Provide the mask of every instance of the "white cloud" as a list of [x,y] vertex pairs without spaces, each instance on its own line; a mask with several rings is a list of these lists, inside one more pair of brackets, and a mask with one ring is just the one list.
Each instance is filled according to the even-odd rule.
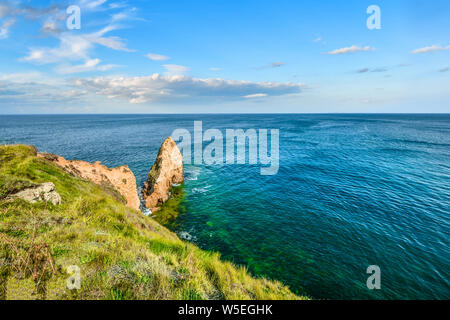
[[91,60],[87,60],[85,63],[78,65],[61,65],[57,67],[55,71],[58,73],[63,74],[69,74],[85,72],[94,71],[106,71],[111,69],[115,66],[113,65],[99,65],[101,61],[100,59],[89,59]]
[[54,78],[40,72],[34,71],[29,72],[4,74],[0,74],[0,81],[4,81],[10,83],[22,83],[20,84],[29,83],[37,83],[49,85],[55,85],[60,84],[60,80]]
[[117,21],[123,20],[129,18],[129,15],[125,12],[122,12],[114,14],[112,16],[112,21],[116,22]]
[[55,48],[32,48],[27,56],[23,58],[24,61],[33,62],[39,64],[44,64],[60,62],[66,60],[89,60],[88,52],[92,47],[92,41],[83,36],[73,35],[69,33],[64,33],[59,37],[60,43],[59,47]]
[[12,18],[5,21],[4,21],[0,27],[0,39],[4,39],[8,38],[9,34],[9,28],[15,23],[15,19],[13,18]]
[[[10,21],[20,17],[23,17],[29,20],[43,22],[42,32],[47,33],[58,33],[61,31],[57,24],[62,24],[66,17],[66,6],[59,4],[53,4],[46,7],[33,7],[33,5],[21,3],[22,1],[14,1],[4,2],[0,6],[0,19],[4,17],[9,17]],[[5,34],[5,30],[0,30],[0,34]]]
[[[112,22],[115,22],[127,19],[136,19],[134,16],[134,15],[137,10],[138,9],[134,7],[114,14],[111,17]],[[112,8],[111,6],[110,4],[110,8]]]
[[50,19],[49,19],[45,21],[41,29],[42,32],[52,34],[52,33],[57,34],[61,32],[61,30],[58,25],[54,20]]
[[80,3],[80,6],[90,9],[95,9],[101,6],[102,5],[108,1],[106,0],[80,0],[79,5]]
[[[83,34],[79,35],[68,32],[59,34],[58,38],[60,42],[58,47],[54,48],[30,48],[27,56],[22,59],[24,61],[40,64],[58,63],[57,72],[62,73],[73,73],[91,71],[95,70],[104,71],[111,69],[111,65],[97,66],[100,60],[91,58],[89,54],[96,44],[104,46],[114,50],[130,52],[119,37],[105,37],[104,35],[117,28],[113,26],[108,26],[98,31],[88,34]],[[74,66],[68,64],[73,61],[83,61],[83,64]],[[98,62],[94,66],[93,62]]]
[[255,93],[257,94],[252,94],[246,95],[243,97],[247,99],[262,98],[267,97],[267,94],[265,93]]
[[75,103],[89,92],[75,88],[69,87],[65,81],[39,72],[32,71],[24,73],[0,74],[0,106],[42,106],[46,107],[50,106],[54,106],[58,104],[67,105]]
[[315,43],[322,41],[322,38],[321,37],[318,37],[312,41],[315,42],[317,42]]
[[215,99],[219,97],[223,100],[237,100],[253,98],[260,98],[268,96],[279,96],[300,93],[304,85],[296,83],[264,82],[257,82],[234,80],[215,79],[209,78],[204,79],[188,77],[179,75],[166,76],[158,74],[154,74],[150,76],[136,77],[126,77],[120,76],[110,77],[80,78],[73,80],[74,86],[82,90],[86,90],[111,98],[120,98],[125,99],[130,103],[143,103],[156,100],[191,99],[197,98],[210,99]]
[[215,71],[214,72],[220,71],[223,69],[221,68],[216,67],[212,67],[208,69],[211,71]]
[[111,25],[104,28],[97,32],[86,35],[85,38],[94,43],[96,43],[112,49],[114,50],[121,51],[132,52],[133,50],[128,49],[119,37],[102,37],[107,33],[118,29],[117,28],[116,26]]
[[115,3],[110,3],[109,6],[111,9],[118,9],[123,8],[127,6],[127,4],[123,2],[117,2]]
[[152,60],[157,61],[164,61],[170,59],[169,57],[164,55],[151,53],[149,53],[145,56]]
[[86,90],[66,90],[61,92],[61,95],[64,97],[70,98],[79,97],[88,93]]
[[30,5],[24,5],[17,1],[12,1],[6,2],[2,1],[0,5],[0,18],[7,16],[12,17],[23,16],[28,19],[32,19],[34,20],[59,14],[63,9],[64,11],[66,7],[63,5],[57,4],[53,4],[47,7],[37,8]]
[[19,83],[28,82],[38,79],[42,76],[42,74],[38,72],[29,72],[27,73],[20,73],[4,74],[0,74],[0,81],[6,81],[15,82]]
[[448,46],[443,47],[439,45],[433,45],[431,46],[425,47],[413,50],[412,53],[414,54],[427,53],[439,51],[443,51],[450,50],[450,45]]
[[351,45],[353,46],[338,49],[328,52],[325,54],[332,55],[347,54],[351,53],[368,51],[372,51],[376,50],[376,49],[369,46],[362,47],[354,45]]
[[185,75],[190,69],[187,67],[179,65],[173,64],[164,64],[163,67],[167,70],[165,73],[165,75],[170,76],[176,76]]

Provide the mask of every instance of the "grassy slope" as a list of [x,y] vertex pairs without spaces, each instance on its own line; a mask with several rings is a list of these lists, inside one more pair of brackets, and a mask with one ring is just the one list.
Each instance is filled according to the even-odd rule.
[[[191,243],[183,242],[174,234],[153,220],[125,206],[116,193],[69,175],[51,163],[35,156],[36,149],[26,146],[0,146],[0,298],[15,299],[233,299],[299,299],[288,288],[277,282],[251,277],[245,269],[220,260],[219,254],[203,251]],[[5,201],[7,195],[28,186],[44,182],[53,182],[63,201],[59,206],[41,203],[31,204],[21,200]],[[81,290],[68,290],[65,283],[68,278],[67,267],[75,265],[81,269],[82,285]]]

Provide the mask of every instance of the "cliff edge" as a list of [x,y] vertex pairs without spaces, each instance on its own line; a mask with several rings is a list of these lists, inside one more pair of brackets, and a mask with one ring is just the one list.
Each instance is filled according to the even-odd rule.
[[128,206],[139,211],[140,207],[140,201],[138,196],[136,179],[132,171],[126,165],[115,168],[109,168],[103,165],[99,162],[91,163],[78,160],[69,160],[57,155],[45,153],[37,153],[38,157],[44,158],[52,162],[62,168],[67,172],[74,176],[90,181],[98,185],[107,186],[112,188],[120,193],[125,199]]

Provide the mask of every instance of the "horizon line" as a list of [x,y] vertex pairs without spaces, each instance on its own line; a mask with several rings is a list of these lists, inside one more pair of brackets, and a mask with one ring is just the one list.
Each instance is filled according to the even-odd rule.
[[450,112],[445,113],[441,112],[359,112],[331,112],[315,113],[288,112],[284,113],[18,113],[4,114],[0,113],[0,116],[78,116],[113,115],[450,115]]

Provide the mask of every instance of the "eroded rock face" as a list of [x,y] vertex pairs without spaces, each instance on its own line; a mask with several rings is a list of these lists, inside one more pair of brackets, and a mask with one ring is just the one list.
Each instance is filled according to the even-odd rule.
[[159,151],[156,159],[149,173],[147,182],[145,184],[142,192],[145,202],[145,206],[153,212],[157,211],[161,205],[169,199],[169,194],[171,187],[175,184],[179,184],[184,181],[183,172],[183,161],[181,152],[171,137],[168,137],[163,143]]
[[7,198],[9,200],[22,199],[31,203],[35,203],[41,201],[45,202],[49,202],[55,205],[59,205],[61,202],[61,197],[55,190],[55,185],[49,181],[48,183],[44,183],[39,185],[35,187],[25,189],[17,193],[12,195]]
[[103,165],[99,162],[91,163],[78,160],[67,160],[64,158],[57,155],[43,153],[39,153],[38,156],[51,161],[61,167],[67,172],[77,177],[91,181],[99,185],[105,185],[110,186],[120,193],[126,200],[129,207],[138,210],[140,209],[140,201],[138,196],[136,179],[133,173],[128,166],[123,166],[111,169]]

